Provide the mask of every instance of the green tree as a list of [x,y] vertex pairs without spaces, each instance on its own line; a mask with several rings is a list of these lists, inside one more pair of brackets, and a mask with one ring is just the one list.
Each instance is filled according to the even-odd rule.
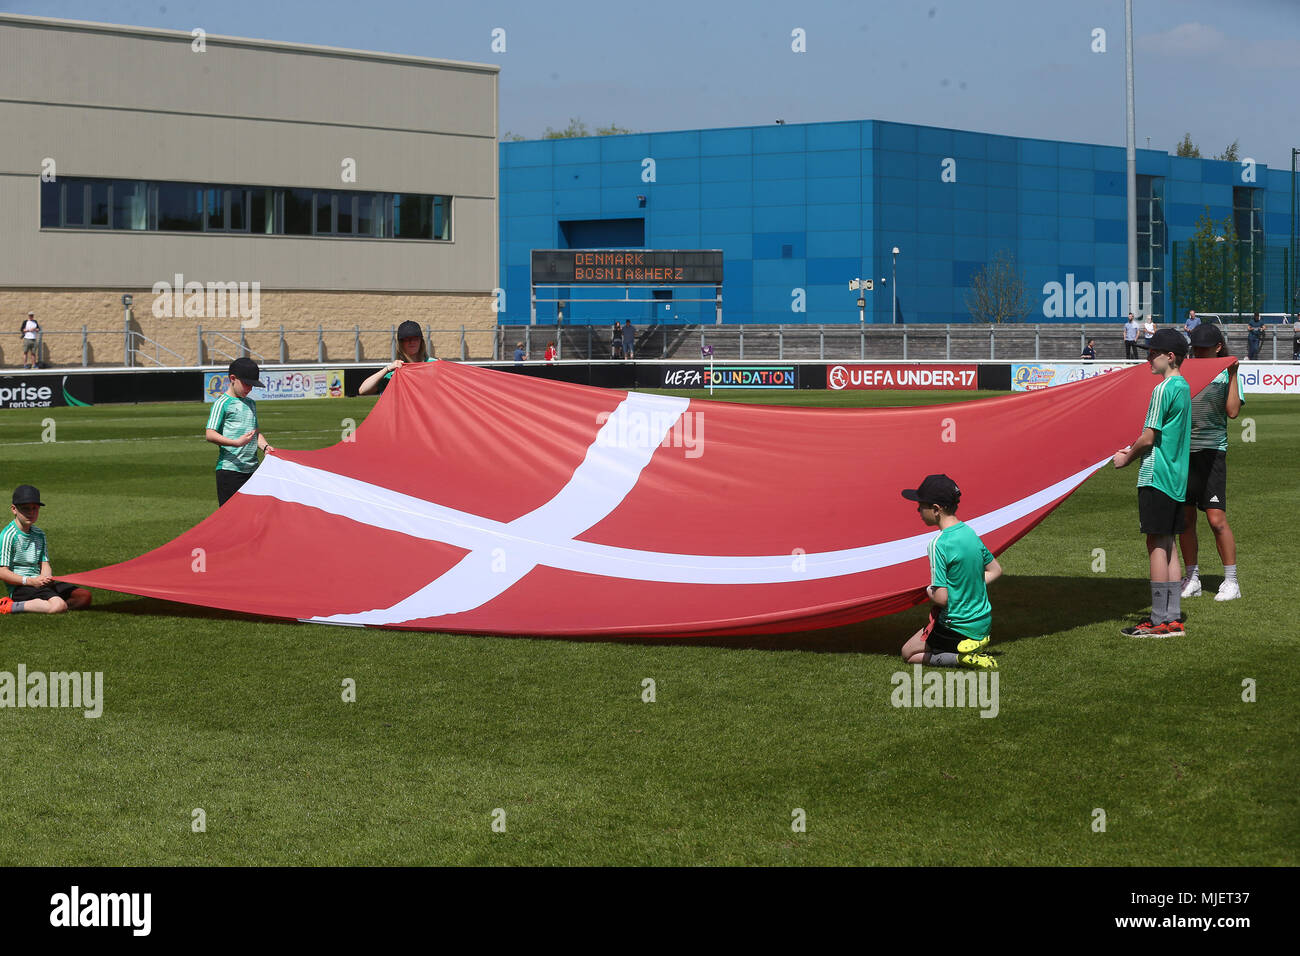
[[1239,142],[1235,140],[1219,155],[1213,158],[1217,160],[1233,162],[1239,162]]
[[1033,307],[1023,276],[1016,263],[1014,256],[1007,250],[999,250],[991,262],[987,263],[972,277],[971,288],[965,293],[964,300],[971,314],[973,322],[982,324],[1015,322],[1026,317]]
[[1212,219],[1207,206],[1197,221],[1196,231],[1191,239],[1180,244],[1180,253],[1176,271],[1179,305],[1183,309],[1215,312],[1240,311],[1235,300],[1238,290],[1240,249],[1232,217],[1217,222]]
[[1199,148],[1191,141],[1190,132],[1186,132],[1182,141],[1177,145],[1175,155],[1181,157],[1200,158],[1201,154]]

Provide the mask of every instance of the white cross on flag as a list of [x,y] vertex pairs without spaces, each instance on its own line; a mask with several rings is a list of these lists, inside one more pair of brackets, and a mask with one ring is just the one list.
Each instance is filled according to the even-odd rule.
[[[227,505],[170,543],[125,563],[62,578],[77,584],[228,610],[307,621],[469,633],[556,635],[734,635],[799,631],[857,622],[921,603],[930,579],[926,545],[934,535],[900,493],[933,472],[953,476],[962,490],[960,516],[996,555],[1032,528],[1138,431],[1154,379],[1143,366],[1069,385],[967,403],[890,409],[828,410],[744,405],[598,389],[446,362],[403,366],[352,440],[314,451],[275,451]],[[1195,360],[1184,367],[1194,395],[1227,365],[1224,360]]]

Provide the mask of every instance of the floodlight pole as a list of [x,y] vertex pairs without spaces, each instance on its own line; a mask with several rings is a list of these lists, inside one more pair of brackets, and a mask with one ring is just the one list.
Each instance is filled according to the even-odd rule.
[[1136,167],[1134,84],[1133,31],[1132,23],[1133,17],[1132,0],[1125,0],[1126,104],[1126,115],[1127,135],[1126,139],[1127,195],[1127,280],[1131,296],[1138,287]]

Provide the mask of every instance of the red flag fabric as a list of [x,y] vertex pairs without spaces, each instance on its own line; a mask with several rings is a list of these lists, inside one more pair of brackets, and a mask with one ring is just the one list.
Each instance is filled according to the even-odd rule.
[[[879,409],[811,409],[733,404],[592,388],[447,362],[403,366],[352,439],[317,451],[275,451],[227,505],[170,543],[124,563],[62,578],[77,584],[240,612],[326,623],[492,634],[719,636],[799,631],[857,622],[919,604],[930,577],[925,547],[933,534],[900,493],[931,473],[947,473],[963,490],[958,514],[996,555],[1018,540],[1139,433],[1155,378],[1144,365],[1051,389],[955,404]],[[1182,366],[1194,395],[1227,365],[1227,360],[1200,359]]]

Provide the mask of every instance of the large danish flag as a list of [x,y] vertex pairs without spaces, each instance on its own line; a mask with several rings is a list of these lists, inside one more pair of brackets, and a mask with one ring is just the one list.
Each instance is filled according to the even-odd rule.
[[[134,560],[63,578],[73,583],[217,608],[324,623],[477,633],[569,635],[731,635],[797,631],[861,621],[920,603],[930,576],[925,546],[933,534],[899,493],[930,473],[948,473],[964,491],[959,513],[996,555],[1017,540],[1138,434],[1155,378],[1143,366],[1048,390],[956,404],[872,410],[832,410],[744,405],[604,390],[445,362],[404,366],[352,439],[318,451],[276,451],[228,504],[179,538]],[[1194,394],[1227,365],[1226,360],[1198,360],[1183,365]]]

